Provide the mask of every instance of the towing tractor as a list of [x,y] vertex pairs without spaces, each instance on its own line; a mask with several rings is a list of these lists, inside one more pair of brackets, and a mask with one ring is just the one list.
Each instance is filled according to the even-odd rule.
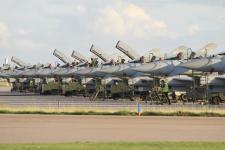
[[111,94],[110,92],[111,98],[112,98],[116,100],[120,98],[125,98],[132,99],[133,95],[134,96],[133,92],[133,88],[132,87],[128,85],[128,80],[126,79],[121,80],[115,81],[114,85],[111,86]]
[[41,85],[41,89],[40,94],[46,95],[47,94],[60,94],[61,92],[61,88],[62,90],[61,86],[61,82],[55,78],[46,78],[44,79],[43,80],[43,81]]
[[68,96],[71,95],[77,95],[84,94],[84,90],[85,90],[84,88],[79,81],[80,80],[77,80],[73,78],[65,78],[67,79],[63,79],[62,82],[62,95]]

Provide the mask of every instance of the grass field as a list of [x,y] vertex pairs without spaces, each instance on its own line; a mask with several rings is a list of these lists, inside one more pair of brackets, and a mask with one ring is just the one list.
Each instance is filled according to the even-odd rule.
[[[104,109],[104,110],[92,108],[48,108],[28,107],[18,107],[14,108],[5,106],[0,106],[0,114],[39,114],[68,115],[110,115],[131,116],[136,116],[138,111],[134,110],[116,110]],[[203,109],[190,109],[176,108],[172,108],[172,109],[168,107],[169,108],[157,109],[145,110],[140,114],[143,116],[187,116],[214,117],[225,117],[225,110],[223,109],[207,109],[209,108]]]
[[225,148],[225,142],[113,142],[109,143],[93,142],[75,142],[77,143],[73,143],[53,144],[55,143],[49,144],[0,144],[0,149],[3,150],[63,150],[114,150],[164,150],[224,150]]

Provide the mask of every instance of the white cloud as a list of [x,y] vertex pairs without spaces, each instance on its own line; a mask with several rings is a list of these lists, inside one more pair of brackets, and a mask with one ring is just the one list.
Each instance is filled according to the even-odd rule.
[[218,15],[217,19],[219,23],[225,23],[225,16],[221,16],[223,15],[219,16]]
[[43,4],[43,8],[45,12],[49,15],[54,16],[74,16],[82,14],[86,12],[86,7],[83,5],[82,4],[72,5],[68,3],[52,3],[44,5]]
[[9,31],[7,26],[3,23],[0,22],[0,47],[6,47],[8,44]]
[[100,32],[102,32],[102,31],[107,34],[113,34],[122,35],[124,34],[126,30],[125,27],[125,23],[122,16],[114,9],[111,7],[105,7],[104,9],[100,11],[101,16],[96,19],[95,25],[96,29]]
[[37,50],[37,48],[41,48],[43,45],[43,44],[35,42],[34,40],[26,38],[16,38],[13,43],[14,43],[14,45],[19,49],[23,49],[21,50],[28,51]]
[[[41,47],[44,44],[37,43],[30,38],[28,38],[22,37],[27,34],[28,34],[28,31],[24,29],[18,29],[16,32],[16,34],[12,32],[10,32],[9,28],[3,23],[0,22],[0,48],[8,48],[12,49],[12,48],[28,50],[33,50],[33,49]],[[20,36],[17,36],[18,35]]]
[[197,34],[200,30],[200,27],[198,25],[194,24],[193,24],[189,26],[188,29],[188,34],[192,36]]
[[76,8],[77,12],[81,13],[85,13],[86,11],[86,7],[83,5],[77,5]]
[[23,36],[27,35],[31,33],[32,32],[27,29],[21,28],[19,29],[17,29],[16,33],[21,36]]
[[12,48],[28,50],[33,50],[37,48],[39,48],[43,46],[43,44],[35,42],[31,37],[23,37],[30,33],[30,31],[21,28],[21,29],[16,30],[16,32],[14,33],[11,31],[9,29],[5,24],[0,22],[0,48],[8,48],[12,49]]
[[113,34],[120,35],[130,35],[140,37],[149,36],[171,36],[171,32],[169,32],[167,26],[165,22],[161,20],[153,18],[150,14],[146,12],[144,8],[138,6],[131,3],[125,3],[119,0],[119,4],[104,7],[99,13],[95,21],[95,25],[94,26],[97,31],[98,32],[102,32],[106,34],[113,35]]

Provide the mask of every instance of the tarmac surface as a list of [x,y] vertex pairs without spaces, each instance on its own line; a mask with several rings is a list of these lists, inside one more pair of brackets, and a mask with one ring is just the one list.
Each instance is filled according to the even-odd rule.
[[90,116],[48,115],[10,115],[2,114],[0,117],[0,143],[32,143],[36,142],[40,143],[51,142],[64,142],[87,141],[225,141],[225,118],[195,117],[145,117],[135,116],[131,117],[123,116]]
[[0,92],[0,108],[4,109],[5,108],[12,108],[27,109],[42,110],[46,108],[56,110],[65,110],[69,108],[70,110],[83,111],[83,110],[88,111],[137,111],[138,107],[138,104],[141,104],[141,111],[156,111],[169,110],[173,111],[180,110],[205,111],[225,111],[225,105],[223,102],[219,105],[204,105],[197,103],[193,103],[191,102],[183,104],[182,102],[176,103],[172,103],[172,105],[165,104],[161,105],[149,102],[139,101],[131,101],[127,99],[121,99],[117,100],[109,99],[97,99],[94,101],[90,101],[89,97],[77,96],[71,96],[67,97],[58,95],[41,95],[32,93]]
[[214,109],[221,110],[225,110],[225,106],[224,102],[219,105],[202,105],[198,103],[193,103],[191,102],[183,104],[182,102],[176,103],[172,103],[172,105],[168,106],[167,104],[161,105],[157,105],[156,103],[152,103],[149,101],[145,102],[143,101],[139,102],[135,101],[131,101],[128,99],[121,99],[117,100],[109,99],[97,99],[94,101],[90,101],[89,97],[77,96],[71,96],[67,97],[58,95],[42,95],[31,93],[22,93],[0,92],[0,106],[19,107],[23,107],[52,108],[69,108],[69,107],[98,109],[105,110],[118,110],[116,111],[125,110],[132,110],[132,111],[137,109],[137,103],[141,104],[142,108],[147,111],[153,109],[151,108],[158,109],[171,108],[171,109],[175,108],[188,109],[197,110],[195,109],[214,110]]

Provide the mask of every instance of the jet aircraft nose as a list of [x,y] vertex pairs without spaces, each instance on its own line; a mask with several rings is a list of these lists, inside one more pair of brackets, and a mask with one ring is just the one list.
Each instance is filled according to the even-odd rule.
[[182,62],[179,66],[184,68],[191,69],[198,69],[207,65],[207,63],[208,65],[210,60],[207,58],[200,58],[198,59],[194,59],[190,61],[183,63]]

